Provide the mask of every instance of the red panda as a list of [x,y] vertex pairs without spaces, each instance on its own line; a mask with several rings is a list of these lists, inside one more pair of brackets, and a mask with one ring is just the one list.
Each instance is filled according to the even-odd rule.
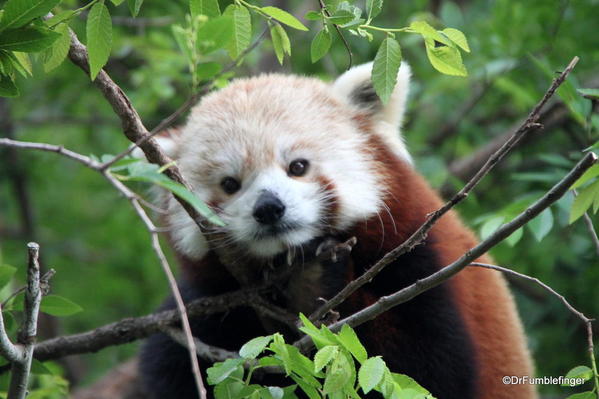
[[[204,97],[180,132],[162,140],[163,147],[174,158],[200,198],[214,207],[226,225],[217,232],[226,239],[210,244],[176,201],[166,194],[160,199],[169,212],[165,220],[171,228],[169,235],[185,271],[180,287],[186,300],[227,292],[240,287],[220,261],[232,246],[246,263],[260,267],[294,249],[307,247],[322,237],[332,237],[339,243],[356,236],[358,242],[346,258],[335,262],[310,262],[288,282],[285,305],[294,312],[314,310],[319,297],[330,298],[346,284],[411,235],[442,202],[413,167],[410,156],[399,133],[408,92],[410,70],[406,64],[401,65],[396,86],[389,102],[383,105],[375,93],[370,79],[371,63],[352,68],[331,84],[312,78],[278,75],[266,75],[232,81],[229,86]],[[528,399],[537,397],[532,385],[503,385],[502,376],[531,376],[533,371],[524,333],[512,298],[501,274],[492,270],[473,268],[464,270],[449,281],[357,328],[358,334],[371,355],[382,355],[391,370],[411,376],[439,399]],[[477,243],[474,236],[451,211],[434,226],[426,241],[385,268],[374,280],[355,293],[338,309],[343,317],[448,265]],[[149,338],[141,352],[140,370],[148,390],[158,398],[193,398],[195,391],[186,350],[162,334]],[[191,322],[194,335],[209,344],[234,350],[253,337],[269,333],[252,310],[243,308]]]

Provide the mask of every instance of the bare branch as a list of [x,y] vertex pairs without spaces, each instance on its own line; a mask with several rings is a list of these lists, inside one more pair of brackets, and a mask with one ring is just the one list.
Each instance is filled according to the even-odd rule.
[[[543,196],[511,221],[501,226],[490,236],[468,251],[456,261],[425,278],[418,280],[413,284],[390,295],[381,297],[373,304],[331,325],[330,329],[337,332],[344,323],[354,327],[369,321],[388,310],[400,304],[410,300],[416,296],[444,282],[464,268],[473,261],[506,238],[564,195],[572,184],[587,170],[597,162],[597,156],[593,153],[588,153],[568,174]],[[311,345],[309,337],[303,337],[294,344],[303,349]]]
[[575,315],[585,324],[587,336],[588,351],[590,356],[590,359],[594,374],[594,381],[595,389],[599,390],[599,380],[597,367],[594,352],[593,336],[592,323],[594,319],[589,318],[580,311],[573,307],[565,298],[565,297],[557,292],[552,288],[538,279],[515,271],[504,267],[478,262],[471,262],[470,266],[480,267],[499,271],[506,274],[534,282],[550,293],[558,298],[566,307],[569,311]]
[[[206,344],[198,339],[194,337],[195,344],[195,348],[197,355],[204,359],[208,360],[213,363],[216,362],[222,362],[228,359],[240,357],[237,352],[233,352]],[[184,333],[180,329],[172,327],[167,327],[161,330],[176,342],[185,347],[187,347]]]
[[18,358],[12,361],[10,384],[7,397],[10,399],[23,399],[26,397],[31,365],[33,356],[34,345],[37,332],[37,323],[42,295],[40,284],[39,247],[37,243],[31,242],[27,244],[28,250],[27,289],[25,290],[24,305],[24,319],[17,337],[17,341],[19,345],[19,354]]
[[405,253],[410,251],[425,240],[428,233],[439,219],[453,207],[467,197],[469,193],[492,168],[524,138],[526,134],[540,127],[537,121],[542,108],[560,86],[577,63],[579,58],[575,56],[565,70],[554,80],[541,100],[533,109],[525,121],[508,140],[494,154],[490,156],[481,168],[459,192],[439,209],[428,215],[426,220],[406,241],[383,256],[378,262],[359,277],[352,281],[330,300],[325,303],[310,316],[310,320],[315,321],[321,318],[329,311],[335,308],[360,287],[369,282],[388,265]]

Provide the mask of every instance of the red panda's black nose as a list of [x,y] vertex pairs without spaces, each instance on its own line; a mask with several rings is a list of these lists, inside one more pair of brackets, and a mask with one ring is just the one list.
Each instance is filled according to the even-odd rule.
[[268,191],[264,191],[259,197],[254,205],[253,216],[256,221],[262,224],[273,224],[279,221],[283,216],[285,212],[285,206],[281,201],[278,196]]

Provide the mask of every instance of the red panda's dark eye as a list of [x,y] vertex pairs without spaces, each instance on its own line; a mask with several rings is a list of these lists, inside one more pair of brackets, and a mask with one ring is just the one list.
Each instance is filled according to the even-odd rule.
[[289,175],[296,176],[302,176],[306,174],[308,170],[309,165],[309,161],[305,159],[296,159],[289,164],[289,168],[288,171]]
[[241,186],[240,182],[236,179],[232,177],[226,177],[222,179],[220,184],[223,190],[228,194],[232,194],[238,191],[241,187]]

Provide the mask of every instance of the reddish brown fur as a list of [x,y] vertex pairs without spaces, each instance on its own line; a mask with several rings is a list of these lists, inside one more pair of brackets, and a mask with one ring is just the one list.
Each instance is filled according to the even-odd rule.
[[[501,274],[487,269],[466,268],[448,282],[474,343],[479,373],[478,398],[497,399],[516,399],[537,397],[533,385],[503,385],[502,376],[534,376],[533,370],[526,345],[525,338],[511,295]],[[423,222],[427,214],[439,208],[442,204],[441,199],[411,167],[393,155],[376,135],[370,134],[370,144],[368,150],[375,156],[378,173],[384,173],[388,194],[385,201],[390,210],[390,214],[384,211],[357,227],[354,233],[358,239],[357,252],[362,248],[378,248],[380,256],[403,243]],[[478,243],[471,231],[463,225],[455,213],[451,211],[438,221],[429,234],[431,244],[441,258],[442,264],[449,265]],[[371,322],[372,331],[382,328],[388,329],[392,323],[385,322],[385,315]],[[364,131],[368,132],[370,127],[367,118],[359,116],[355,120]],[[354,303],[372,303],[378,298],[361,296],[361,298],[352,298]],[[489,257],[483,256],[477,261],[492,263]]]

